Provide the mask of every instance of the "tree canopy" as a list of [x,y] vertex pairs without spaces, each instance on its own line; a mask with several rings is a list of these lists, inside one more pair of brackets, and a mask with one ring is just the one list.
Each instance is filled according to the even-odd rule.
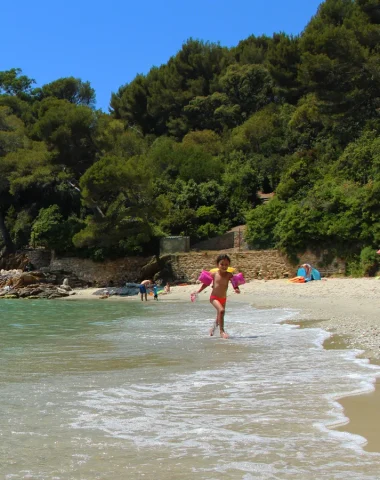
[[[96,94],[89,81],[73,77],[61,78],[37,88],[35,80],[23,75],[20,67],[0,72],[0,220],[1,244],[8,252],[31,242],[65,252],[97,258],[134,253],[156,253],[160,236],[187,234],[195,242],[222,233],[241,223],[247,223],[247,241],[252,248],[279,248],[294,256],[306,249],[324,250],[356,260],[371,257],[368,249],[378,248],[380,241],[380,47],[380,7],[376,0],[325,0],[300,35],[294,36],[279,31],[271,36],[250,36],[231,48],[190,38],[166,64],[152,67],[146,75],[140,74],[110,95],[110,111],[106,114],[95,109]],[[275,192],[274,200],[262,205],[259,192]]]

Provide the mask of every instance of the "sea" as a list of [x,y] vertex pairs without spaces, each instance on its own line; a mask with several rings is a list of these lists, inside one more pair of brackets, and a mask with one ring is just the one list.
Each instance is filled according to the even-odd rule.
[[359,351],[347,349],[325,349],[322,344],[330,334],[320,328],[303,328],[287,323],[298,312],[286,309],[256,309],[247,304],[231,303],[227,305],[225,324],[230,340],[208,336],[215,311],[208,302],[178,303],[165,300],[142,302],[136,297],[118,301],[96,299],[86,301],[0,300],[0,478],[6,480],[123,480],[128,479],[181,480],[268,479],[288,480],[343,479],[378,480],[380,476],[380,453],[366,451],[364,437],[333,429],[336,425],[348,422],[338,398],[372,390],[380,367],[358,358]]

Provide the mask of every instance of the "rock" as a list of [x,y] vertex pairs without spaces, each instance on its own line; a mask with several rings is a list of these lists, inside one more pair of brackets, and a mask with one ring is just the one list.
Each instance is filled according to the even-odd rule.
[[[13,287],[11,294],[5,291],[0,294],[0,298],[31,298],[35,299],[40,298],[57,298],[69,296],[69,292],[66,290],[49,283],[32,283],[31,285],[24,286],[17,288]],[[35,278],[28,277],[27,281],[33,281],[35,282]]]
[[44,274],[37,272],[29,273],[31,272],[23,272],[19,277],[13,284],[14,289],[15,288],[20,288],[28,285],[40,283],[43,278],[44,280]]
[[40,294],[43,290],[43,289],[39,287],[35,288],[36,287],[32,288],[25,287],[27,288],[23,288],[18,291],[18,294],[20,298],[23,298],[31,296]]
[[57,293],[58,293],[64,296],[68,296],[69,294],[67,290],[61,286],[62,287],[58,287],[57,289]]
[[152,257],[150,261],[145,265],[141,269],[140,275],[141,279],[145,278],[149,279],[154,278],[156,274],[165,268],[166,269],[171,272],[171,266],[170,262],[171,256],[169,255],[164,255],[160,257],[156,256]]
[[72,289],[69,284],[67,278],[65,278],[62,285],[59,288],[62,290],[67,291],[71,291]]
[[141,278],[153,278],[154,275],[159,271],[158,258],[159,257],[152,257],[150,261],[145,265],[141,268],[141,270],[140,274]]
[[69,293],[65,292],[63,293],[53,293],[46,298],[51,299],[59,298],[64,297],[70,296],[69,295]]

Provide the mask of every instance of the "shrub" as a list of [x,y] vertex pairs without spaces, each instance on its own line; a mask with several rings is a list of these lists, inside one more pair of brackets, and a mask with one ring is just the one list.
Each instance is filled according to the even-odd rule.
[[376,252],[376,250],[371,247],[365,247],[361,250],[360,257],[360,264],[363,276],[373,276],[376,272],[379,266],[379,256]]

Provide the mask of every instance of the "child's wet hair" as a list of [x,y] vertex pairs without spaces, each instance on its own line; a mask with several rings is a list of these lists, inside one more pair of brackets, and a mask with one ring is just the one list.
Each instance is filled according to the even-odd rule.
[[216,260],[216,264],[218,265],[222,260],[227,260],[230,264],[231,262],[230,257],[226,254],[222,254],[218,255],[218,256]]

